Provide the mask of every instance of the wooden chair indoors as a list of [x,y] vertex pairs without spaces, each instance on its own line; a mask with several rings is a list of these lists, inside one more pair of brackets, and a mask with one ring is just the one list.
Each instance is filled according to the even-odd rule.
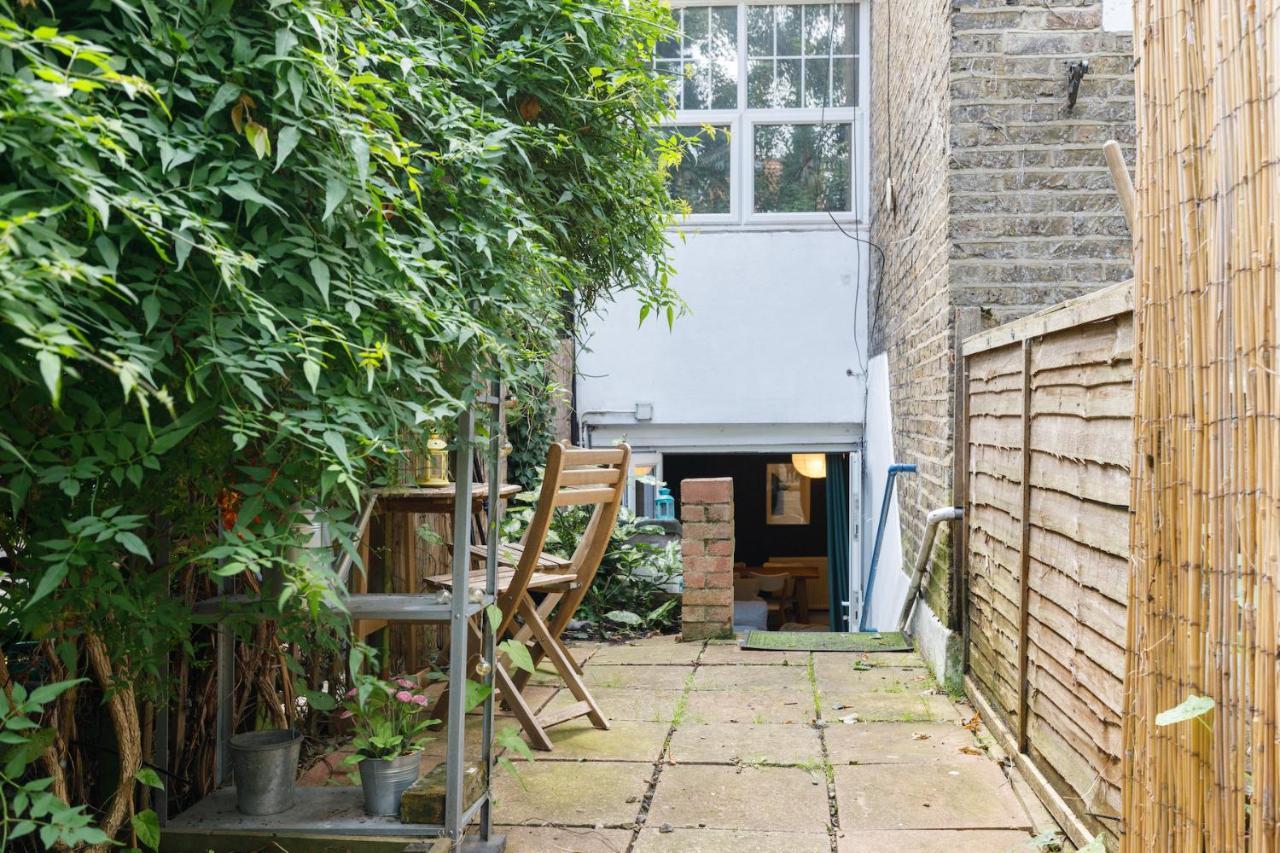
[[[524,729],[534,749],[549,750],[553,747],[545,729],[585,715],[600,730],[609,727],[581,678],[581,669],[560,638],[593,580],[613,530],[625,490],[631,450],[625,445],[607,449],[581,449],[555,444],[550,448],[541,489],[528,527],[520,543],[499,545],[498,606],[502,613],[496,639],[514,637],[528,647],[535,665],[544,657],[550,660],[577,702],[538,718],[521,694],[530,674],[521,671],[511,676],[499,662],[493,674],[499,695]],[[560,506],[595,506],[583,536],[569,560],[542,552],[554,513]],[[487,545],[470,546],[473,557],[481,562],[487,555]],[[484,583],[484,571],[472,572],[470,585],[479,587]],[[480,626],[471,624],[472,642],[481,641]],[[451,585],[447,576],[428,579],[442,587]],[[532,593],[543,594],[541,602],[535,602]]]

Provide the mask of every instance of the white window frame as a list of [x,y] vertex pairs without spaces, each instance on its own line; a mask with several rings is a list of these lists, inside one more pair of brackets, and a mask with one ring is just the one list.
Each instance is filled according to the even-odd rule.
[[[871,95],[869,75],[869,24],[871,3],[866,0],[852,0],[858,10],[857,107],[799,108],[747,108],[747,72],[748,64],[746,7],[765,5],[831,5],[831,0],[672,0],[672,10],[693,6],[738,6],[738,110],[679,110],[664,125],[669,126],[729,125],[730,131],[730,213],[692,213],[683,217],[677,225],[712,225],[832,227],[832,218],[842,225],[861,227],[868,222],[869,145],[866,108]],[[757,124],[819,124],[851,124],[851,158],[849,179],[851,210],[842,212],[754,212],[754,129]]]

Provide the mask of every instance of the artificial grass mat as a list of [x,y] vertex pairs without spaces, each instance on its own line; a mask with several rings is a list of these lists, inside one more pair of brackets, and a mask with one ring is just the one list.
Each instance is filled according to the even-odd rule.
[[913,646],[902,632],[858,632],[844,633],[797,631],[753,631],[747,632],[741,648],[757,650],[800,651],[882,652],[889,651],[911,651]]

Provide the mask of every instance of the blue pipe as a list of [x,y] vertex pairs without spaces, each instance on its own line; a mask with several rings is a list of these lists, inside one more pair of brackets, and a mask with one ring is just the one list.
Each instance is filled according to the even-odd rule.
[[916,473],[918,467],[914,464],[893,464],[888,467],[887,477],[869,572],[863,602],[863,608],[858,631],[864,632],[868,631],[867,620],[868,611],[876,576],[876,572],[891,501],[893,497],[896,476],[900,473]]

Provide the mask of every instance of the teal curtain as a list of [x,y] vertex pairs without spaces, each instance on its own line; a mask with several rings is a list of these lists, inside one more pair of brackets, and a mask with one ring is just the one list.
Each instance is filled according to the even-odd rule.
[[849,549],[848,458],[846,454],[831,453],[826,455],[826,508],[827,547],[829,578],[829,616],[831,632],[842,632],[850,629],[842,603],[849,600],[849,572],[848,555]]

